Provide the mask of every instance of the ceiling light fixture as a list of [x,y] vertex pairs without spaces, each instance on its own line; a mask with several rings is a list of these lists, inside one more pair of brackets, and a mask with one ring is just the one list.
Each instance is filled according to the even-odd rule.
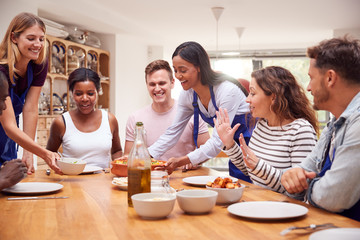
[[215,7],[211,8],[211,9],[216,20],[216,59],[218,55],[218,53],[217,55],[218,49],[218,21],[220,17],[221,16],[224,9],[223,7]]
[[241,38],[243,33],[245,29],[244,27],[238,27],[234,30],[236,30],[238,36],[239,42],[239,58],[241,55]]

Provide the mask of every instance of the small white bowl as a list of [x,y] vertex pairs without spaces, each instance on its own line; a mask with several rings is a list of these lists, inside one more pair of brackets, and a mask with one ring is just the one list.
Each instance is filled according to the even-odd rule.
[[86,161],[74,158],[62,158],[62,159],[57,161],[57,163],[64,174],[71,175],[77,175],[83,172],[84,169],[86,165]]
[[175,203],[176,197],[174,194],[160,193],[138,193],[140,194],[135,194],[131,196],[134,208],[136,212],[140,216],[145,219],[159,219],[167,217],[173,209]]
[[238,202],[241,198],[242,197],[245,186],[245,185],[240,186],[242,187],[232,189],[224,188],[214,188],[207,186],[205,187],[210,190],[215,191],[219,194],[218,195],[216,203],[219,204],[226,204]]
[[194,214],[203,214],[207,213],[211,211],[215,205],[218,194],[216,191],[208,190],[182,190],[184,191],[177,192],[176,196],[178,203],[180,207],[185,213]]

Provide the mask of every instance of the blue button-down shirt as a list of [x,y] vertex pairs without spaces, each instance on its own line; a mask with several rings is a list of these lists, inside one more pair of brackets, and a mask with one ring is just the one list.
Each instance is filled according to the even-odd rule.
[[[315,172],[319,175],[326,157],[329,144],[331,141],[331,148],[329,152],[332,163],[331,168],[327,171],[323,177],[318,176],[310,181],[309,189],[305,192],[295,195],[289,195],[295,198],[300,199],[306,198],[310,204],[330,211],[339,213],[354,206],[360,200],[360,92],[352,100],[345,110],[338,119],[333,118],[328,122],[327,126],[323,131],[317,144],[308,156],[299,166],[303,168],[307,171]],[[336,149],[335,155],[333,155],[332,148]]]

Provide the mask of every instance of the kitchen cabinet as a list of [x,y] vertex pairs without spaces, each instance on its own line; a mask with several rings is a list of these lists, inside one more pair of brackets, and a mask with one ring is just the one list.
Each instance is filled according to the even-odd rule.
[[[98,73],[101,79],[101,92],[100,90],[97,106],[98,108],[109,109],[110,67],[109,69],[110,56],[109,52],[101,49],[74,42],[47,35],[46,38],[46,46],[48,54],[48,73],[39,101],[39,117],[37,131],[37,141],[41,146],[46,147],[48,137],[52,120],[58,115],[75,107],[72,100],[71,95],[67,86],[67,80],[70,73],[74,70],[80,67],[90,68]],[[46,165],[42,159],[38,158],[38,166]]]

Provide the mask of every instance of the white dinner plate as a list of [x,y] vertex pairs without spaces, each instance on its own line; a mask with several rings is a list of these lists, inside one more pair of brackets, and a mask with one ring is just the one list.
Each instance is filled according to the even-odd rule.
[[[218,176],[193,176],[191,177],[187,177],[183,179],[183,183],[184,181],[185,183],[197,186],[204,186],[209,182],[213,182]],[[230,177],[234,182],[238,180],[237,178]],[[223,178],[230,176],[219,176]]]
[[40,182],[26,182],[22,183],[18,183],[11,187],[1,190],[8,193],[25,194],[41,194],[54,192],[59,190],[63,188],[63,185],[58,183]]
[[307,214],[308,210],[307,208],[301,205],[296,204],[292,203],[281,202],[269,201],[255,201],[251,202],[246,202],[236,203],[231,205],[227,208],[230,213],[241,217],[270,220],[292,218],[299,217]]
[[345,240],[359,240],[360,238],[360,228],[335,228],[333,229],[328,229],[319,231],[311,234],[309,238],[309,240],[325,240],[323,239],[330,240],[340,240],[338,239]]
[[103,170],[103,168],[97,166],[87,165],[86,165],[82,173],[85,174],[97,172]]

